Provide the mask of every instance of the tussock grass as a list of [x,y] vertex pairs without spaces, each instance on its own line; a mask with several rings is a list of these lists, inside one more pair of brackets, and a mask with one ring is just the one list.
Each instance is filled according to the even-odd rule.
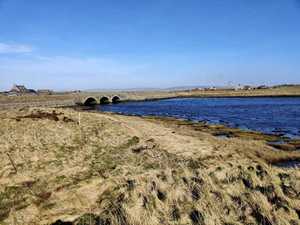
[[[204,224],[297,224],[299,220],[300,204],[300,170],[280,168],[271,164],[284,160],[298,159],[300,152],[276,150],[268,146],[264,137],[247,138],[235,137],[223,140],[214,137],[211,133],[215,132],[215,128],[204,127],[204,125],[169,119],[162,120],[151,118],[142,118],[86,112],[78,112],[66,109],[40,109],[0,112],[0,144],[2,160],[0,164],[0,224],[61,224],[84,225],[103,224],[107,225]],[[15,171],[6,153],[10,155],[17,169]]]

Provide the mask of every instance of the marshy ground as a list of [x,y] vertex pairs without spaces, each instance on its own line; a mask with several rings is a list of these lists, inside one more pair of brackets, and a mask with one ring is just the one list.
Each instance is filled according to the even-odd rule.
[[172,119],[144,118],[125,116],[106,113],[84,112],[67,109],[28,108],[20,110],[0,111],[0,147],[1,151],[0,172],[0,224],[39,224],[110,225],[119,224],[123,225],[188,224],[196,225],[209,224],[289,224],[293,225],[300,224],[300,169],[280,167],[278,163],[300,160],[299,143],[295,141],[287,144],[292,148],[273,147],[265,143],[278,140],[274,137],[217,126],[210,126]]

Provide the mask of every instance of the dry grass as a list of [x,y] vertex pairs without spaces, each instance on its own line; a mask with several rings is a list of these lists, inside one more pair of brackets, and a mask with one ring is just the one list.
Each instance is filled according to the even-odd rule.
[[[273,166],[271,163],[300,156],[299,152],[276,150],[266,145],[264,138],[241,138],[219,139],[210,134],[209,129],[203,130],[198,126],[172,120],[162,120],[150,118],[142,118],[87,112],[79,112],[67,109],[26,109],[22,111],[1,111],[0,116],[0,146],[1,152],[0,173],[0,224],[87,224],[124,225],[189,224],[299,224],[300,204],[300,171],[296,169],[285,169]],[[7,154],[9,154],[16,168],[16,171]]]
[[74,94],[63,94],[59,95],[33,95],[15,96],[1,96],[0,94],[0,104],[15,103],[34,102],[53,101],[67,100],[71,100],[75,98],[76,95]]

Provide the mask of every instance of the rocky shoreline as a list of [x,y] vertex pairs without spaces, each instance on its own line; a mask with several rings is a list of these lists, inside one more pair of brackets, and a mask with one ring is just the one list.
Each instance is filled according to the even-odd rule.
[[[189,126],[193,129],[204,132],[209,133],[214,136],[222,139],[233,138],[239,138],[247,140],[265,140],[266,144],[276,149],[284,150],[289,151],[293,151],[300,150],[300,139],[287,137],[280,134],[266,134],[262,132],[250,130],[244,130],[240,128],[236,128],[228,126],[224,124],[210,124],[205,121],[193,121],[186,119],[180,119],[172,117],[156,116],[146,116],[130,115],[126,115],[127,116],[137,117],[144,118],[150,120],[154,120],[163,121],[180,125],[184,125]],[[97,110],[93,107],[85,106],[79,106],[69,107],[67,106],[63,108],[71,108],[77,111],[88,111],[97,113],[104,113]],[[108,112],[104,112],[113,115],[123,115],[125,114],[120,113]]]

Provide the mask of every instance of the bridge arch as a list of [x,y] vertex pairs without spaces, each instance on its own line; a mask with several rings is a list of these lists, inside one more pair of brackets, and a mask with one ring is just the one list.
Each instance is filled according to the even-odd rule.
[[110,102],[108,97],[104,96],[103,96],[101,97],[100,98],[100,104],[109,104]]
[[93,97],[88,97],[84,100],[83,104],[86,106],[96,105],[97,103],[97,99]]
[[115,103],[113,104],[118,103],[121,101],[121,100],[119,96],[113,96],[112,99],[112,103]]

